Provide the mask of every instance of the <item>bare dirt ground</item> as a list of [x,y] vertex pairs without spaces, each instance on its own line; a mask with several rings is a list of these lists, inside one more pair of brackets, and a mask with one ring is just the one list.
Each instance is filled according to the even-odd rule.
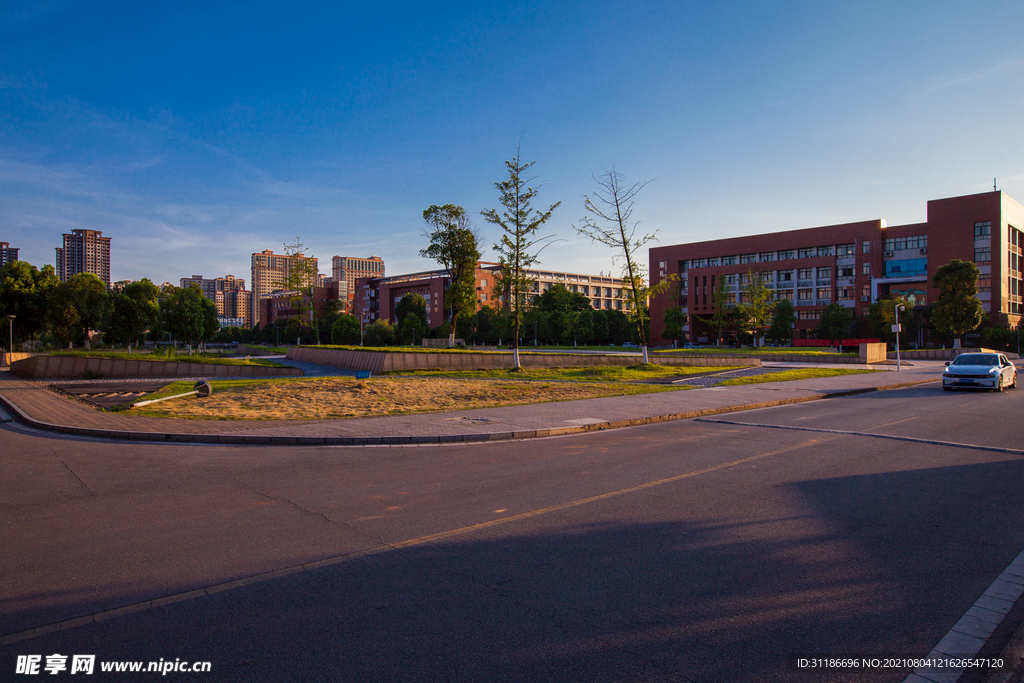
[[131,410],[130,414],[165,417],[232,420],[283,419],[328,419],[410,413],[448,411],[498,406],[572,400],[673,390],[672,388],[616,383],[539,382],[506,380],[462,380],[443,378],[375,378],[363,381],[345,377],[303,380],[229,383],[225,386],[214,383],[214,394],[205,398],[191,397],[162,402]]

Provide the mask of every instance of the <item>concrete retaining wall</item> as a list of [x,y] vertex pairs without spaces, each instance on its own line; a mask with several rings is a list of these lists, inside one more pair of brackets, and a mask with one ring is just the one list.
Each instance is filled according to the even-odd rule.
[[303,372],[297,368],[285,367],[269,367],[219,364],[101,358],[76,356],[53,356],[41,355],[14,362],[11,367],[11,372],[22,379],[39,380],[49,379],[114,378],[179,377],[235,378],[259,376],[303,376]]
[[[980,352],[995,353],[1002,353],[1010,359],[1019,359],[1018,354],[981,348],[961,348],[957,349],[921,349],[911,350],[901,349],[899,357],[903,360],[938,360],[951,361],[959,355],[963,353],[976,353]],[[888,352],[888,358],[892,360],[896,359],[896,352]]]
[[[513,367],[512,353],[475,353],[387,352],[307,347],[293,347],[288,350],[288,358],[349,369],[374,373],[435,369],[457,370],[506,369]],[[640,364],[640,356],[588,354],[528,353],[520,352],[522,367],[583,367],[603,365],[628,366]],[[663,365],[693,367],[743,366],[761,366],[760,358],[744,356],[715,356],[692,354],[660,354],[651,357],[651,361]]]
[[7,352],[0,354],[0,367],[5,367],[14,362],[42,354],[33,352],[22,352],[6,353]]

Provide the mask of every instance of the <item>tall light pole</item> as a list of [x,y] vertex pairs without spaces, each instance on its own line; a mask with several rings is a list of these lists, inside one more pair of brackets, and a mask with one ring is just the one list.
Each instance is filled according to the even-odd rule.
[[900,330],[899,317],[899,313],[901,310],[905,310],[905,306],[898,302],[895,305],[895,317],[896,323],[893,327],[896,334],[897,371],[900,371],[900,357],[899,334]]
[[11,354],[7,356],[7,366],[9,369],[11,360],[14,356],[14,315],[7,315],[7,326],[8,330],[7,335],[7,352]]

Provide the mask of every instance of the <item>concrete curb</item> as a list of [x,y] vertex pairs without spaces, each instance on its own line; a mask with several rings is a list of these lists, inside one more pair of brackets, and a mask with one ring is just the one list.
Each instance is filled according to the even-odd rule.
[[779,406],[909,387],[939,381],[937,378],[889,385],[821,393],[817,395],[670,414],[575,426],[533,430],[453,435],[421,436],[325,437],[252,435],[238,434],[204,434],[127,431],[53,424],[32,418],[6,397],[0,395],[0,404],[9,408],[15,421],[33,428],[60,433],[91,438],[170,443],[198,443],[230,445],[316,446],[427,445],[446,443],[463,443],[540,438],[622,428]]

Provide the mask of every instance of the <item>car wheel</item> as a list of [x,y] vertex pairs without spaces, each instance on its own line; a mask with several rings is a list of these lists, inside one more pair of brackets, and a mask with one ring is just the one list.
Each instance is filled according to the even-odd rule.
[[1003,379],[1002,375],[1000,375],[997,381],[997,385],[995,389],[993,389],[997,392],[1002,392],[1003,390]]
[[1011,383],[1010,388],[1016,389],[1017,387],[1017,374],[1018,373],[1014,372],[1012,385]]

